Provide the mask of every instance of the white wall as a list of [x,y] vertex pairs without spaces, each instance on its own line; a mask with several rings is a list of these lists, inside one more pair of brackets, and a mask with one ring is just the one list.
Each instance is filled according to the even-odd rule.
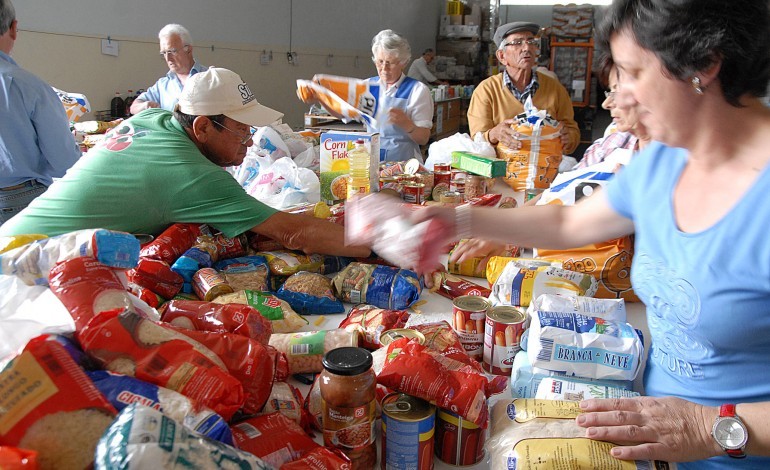
[[[364,78],[377,73],[371,61],[370,40],[380,30],[390,28],[408,37],[415,58],[423,48],[435,46],[439,18],[444,6],[443,0],[149,0],[15,0],[15,4],[20,33],[12,54],[19,64],[58,88],[87,94],[94,110],[106,110],[115,92],[147,87],[168,70],[158,54],[157,33],[165,24],[174,22],[185,25],[193,36],[195,57],[203,64],[230,68],[241,75],[262,103],[285,113],[284,121],[295,127],[301,126],[307,106],[296,97],[296,78],[310,79],[316,72]],[[100,54],[101,38],[119,41],[119,57]],[[259,57],[263,50],[274,53],[270,65],[260,65]],[[298,53],[298,66],[290,65],[285,57],[289,49]],[[327,56],[333,54],[333,66],[327,66]]]

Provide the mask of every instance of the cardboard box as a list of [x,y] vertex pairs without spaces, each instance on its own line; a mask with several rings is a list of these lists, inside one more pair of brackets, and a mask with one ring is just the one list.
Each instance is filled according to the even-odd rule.
[[369,173],[370,177],[370,191],[375,192],[379,190],[380,134],[376,133],[333,131],[321,133],[320,144],[320,187],[321,199],[328,203],[335,203],[345,199],[347,190],[347,178],[349,174],[348,151],[352,150],[357,139],[363,139],[370,155]]
[[458,14],[454,15],[449,15],[450,19],[450,25],[462,25],[463,23],[463,15],[461,14]]
[[474,174],[487,177],[497,177],[506,175],[507,161],[495,158],[492,158],[464,151],[454,151],[452,154],[452,162],[451,166],[455,168],[461,169]]

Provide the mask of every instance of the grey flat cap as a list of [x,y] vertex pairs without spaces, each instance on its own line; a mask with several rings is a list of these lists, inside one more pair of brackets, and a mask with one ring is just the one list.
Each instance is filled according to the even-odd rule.
[[500,26],[495,31],[493,39],[498,48],[506,36],[516,32],[525,31],[531,32],[532,34],[537,35],[540,29],[540,25],[530,22],[526,22],[519,21],[515,22],[511,22]]

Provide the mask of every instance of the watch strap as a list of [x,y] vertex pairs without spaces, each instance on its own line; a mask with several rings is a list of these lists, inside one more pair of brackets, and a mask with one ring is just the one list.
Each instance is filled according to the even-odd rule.
[[722,417],[734,417],[735,415],[736,404],[722,404],[720,407],[720,412],[719,416]]

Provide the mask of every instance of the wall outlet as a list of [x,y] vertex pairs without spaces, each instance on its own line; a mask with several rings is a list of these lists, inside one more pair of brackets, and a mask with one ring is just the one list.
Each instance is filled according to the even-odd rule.
[[260,64],[263,65],[268,65],[272,60],[272,52],[263,51],[260,56]]

